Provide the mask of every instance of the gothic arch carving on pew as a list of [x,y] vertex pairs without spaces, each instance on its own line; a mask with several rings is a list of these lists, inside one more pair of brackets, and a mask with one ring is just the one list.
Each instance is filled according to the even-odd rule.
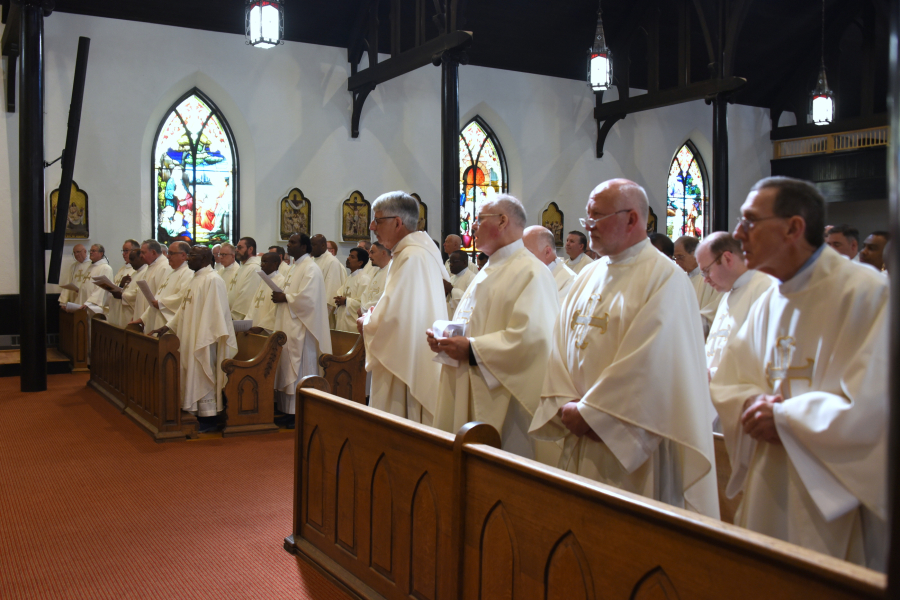
[[393,567],[393,550],[394,532],[392,487],[390,469],[385,455],[383,452],[378,459],[372,477],[370,491],[370,527],[369,540],[370,544],[369,567],[390,581],[394,582]]
[[592,600],[596,597],[589,564],[585,553],[573,533],[569,531],[558,540],[551,551],[546,564],[544,582],[544,600]]
[[661,566],[657,566],[642,577],[635,587],[631,595],[630,600],[680,600],[676,590],[670,579]]
[[320,533],[324,534],[325,481],[324,454],[323,445],[318,427],[314,427],[307,444],[306,455],[306,501],[304,505],[306,509],[306,523]]
[[436,597],[437,579],[438,516],[435,496],[429,473],[425,472],[418,480],[412,498],[410,514],[411,518],[410,535],[410,595],[420,600],[432,600]]
[[518,561],[517,545],[512,525],[502,501],[498,501],[489,511],[483,523],[480,545],[479,598],[483,600],[513,600]]
[[334,388],[332,392],[336,396],[347,399],[353,399],[353,386],[352,377],[347,370],[342,370],[335,376],[334,383]]
[[356,499],[357,495],[356,486],[355,468],[352,449],[349,439],[345,439],[340,451],[336,467],[335,514],[334,540],[335,544],[356,558],[357,554],[356,531],[355,525],[356,519]]
[[257,414],[259,411],[259,386],[256,380],[251,376],[244,376],[239,383],[237,400],[238,406],[238,414],[242,415]]

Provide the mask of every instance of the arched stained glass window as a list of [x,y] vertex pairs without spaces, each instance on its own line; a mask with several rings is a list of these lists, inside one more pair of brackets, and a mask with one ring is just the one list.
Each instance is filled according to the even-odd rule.
[[195,88],[180,99],[165,116],[156,135],[153,151],[152,197],[153,237],[161,242],[168,243],[178,236],[188,234],[196,243],[211,244],[226,242],[234,243],[238,235],[238,167],[237,154],[230,128],[214,104],[201,92]]
[[690,235],[702,239],[707,231],[706,219],[708,204],[708,180],[702,159],[690,139],[677,152],[670,165],[668,180],[666,231],[672,241],[683,235]]
[[505,158],[501,147],[492,131],[480,117],[476,115],[462,130],[459,137],[460,167],[460,232],[463,242],[463,249],[472,252],[476,250],[472,230],[472,226],[483,202],[499,193],[507,193],[507,171]]

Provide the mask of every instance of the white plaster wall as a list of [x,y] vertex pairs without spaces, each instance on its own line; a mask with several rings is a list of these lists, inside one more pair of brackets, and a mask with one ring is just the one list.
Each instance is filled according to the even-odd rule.
[[[350,138],[351,99],[345,87],[349,72],[345,50],[293,42],[264,52],[244,45],[242,36],[56,13],[46,19],[46,156],[56,158],[64,143],[78,35],[93,39],[74,180],[89,193],[91,241],[106,245],[114,270],[122,264],[117,249],[125,238],[144,239],[150,235],[150,153],[156,128],[171,104],[191,87],[198,86],[221,108],[236,137],[240,162],[241,234],[255,237],[261,248],[277,241],[277,202],[293,187],[299,187],[313,202],[313,231],[338,238],[340,202],[358,188],[369,200],[396,188],[418,193],[429,207],[429,234],[440,237],[440,69],[428,66],[380,86],[369,96],[363,111],[359,139]],[[686,139],[692,139],[711,169],[711,108],[700,101],[632,115],[617,124],[608,136],[603,159],[593,158],[596,136],[592,94],[582,82],[468,66],[460,67],[461,122],[479,113],[497,134],[506,154],[511,192],[522,199],[533,223],[550,200],[557,202],[566,215],[566,229],[575,229],[590,190],[604,179],[626,176],[646,187],[655,212],[664,220],[666,175],[672,155]],[[768,112],[762,109],[729,106],[731,207],[739,206],[750,184],[769,173]],[[18,249],[18,114],[3,114],[0,132],[0,235]],[[18,260],[0,263],[0,294],[18,292]],[[59,163],[46,170],[46,193],[59,185]],[[355,244],[340,244],[342,257]]]

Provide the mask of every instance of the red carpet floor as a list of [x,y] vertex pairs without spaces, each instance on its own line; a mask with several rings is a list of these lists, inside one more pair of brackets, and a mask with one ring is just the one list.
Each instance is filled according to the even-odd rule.
[[281,546],[291,527],[293,435],[285,432],[261,436],[158,444],[96,393],[86,387],[87,374],[50,375],[47,393],[20,394],[18,378],[0,378],[0,598],[109,599],[346,599],[346,595],[307,563],[286,553]]

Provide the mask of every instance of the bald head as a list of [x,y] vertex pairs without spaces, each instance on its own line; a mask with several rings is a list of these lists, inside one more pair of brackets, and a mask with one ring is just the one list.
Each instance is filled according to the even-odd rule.
[[556,260],[555,243],[555,239],[553,233],[548,229],[542,226],[530,226],[524,230],[523,237],[523,243],[527,249],[546,265],[550,264]]
[[82,263],[86,258],[87,254],[87,250],[83,244],[77,244],[72,248],[73,255],[77,262]]
[[600,184],[591,192],[587,206],[587,216],[595,221],[594,227],[587,227],[591,248],[601,256],[618,254],[632,246],[647,239],[646,230],[649,208],[649,204],[645,190],[637,184],[627,179],[613,179]]
[[511,195],[501,194],[484,203],[479,210],[478,221],[474,227],[476,246],[490,256],[497,250],[506,246],[522,238],[523,231],[526,224],[526,213],[520,201]]
[[191,245],[186,242],[182,241],[177,241],[171,243],[169,247],[169,252],[181,253],[182,252],[186,254],[190,253]]
[[459,235],[449,234],[445,239],[443,246],[444,250],[448,255],[453,253],[453,252],[461,249],[462,245],[462,241]]

